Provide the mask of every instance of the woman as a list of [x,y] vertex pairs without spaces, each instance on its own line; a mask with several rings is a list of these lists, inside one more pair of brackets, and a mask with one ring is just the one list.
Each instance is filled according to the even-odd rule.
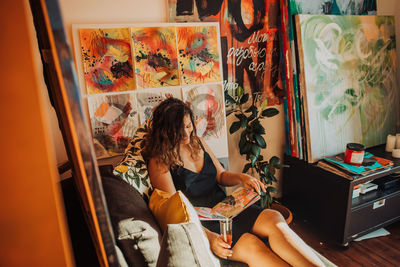
[[[197,137],[191,109],[183,101],[173,98],[168,98],[159,104],[154,110],[150,132],[144,154],[148,162],[148,171],[153,187],[172,193],[181,190],[188,198],[194,206],[212,207],[226,197],[225,192],[217,185],[230,186],[241,184],[245,187],[253,189],[259,193],[261,189],[265,192],[265,186],[257,179],[246,174],[229,172],[224,169],[204,141]],[[261,209],[256,204],[245,210],[233,219],[233,241],[231,246],[223,241],[219,235],[219,221],[202,222],[213,253],[222,258],[244,262],[251,266],[288,266],[288,264],[296,266],[323,266],[322,262],[302,240],[290,229],[279,212],[268,209]],[[269,246],[264,243],[267,238]]]

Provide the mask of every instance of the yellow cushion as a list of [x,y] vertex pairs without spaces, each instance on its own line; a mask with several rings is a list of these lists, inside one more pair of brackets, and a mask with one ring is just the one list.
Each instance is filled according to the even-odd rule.
[[168,224],[174,224],[186,222],[194,222],[199,225],[201,225],[196,212],[194,208],[189,201],[184,195],[181,191],[177,191],[177,192],[173,194],[157,189],[155,189],[150,198],[149,207],[151,211],[155,217],[159,225],[163,232],[166,230]]

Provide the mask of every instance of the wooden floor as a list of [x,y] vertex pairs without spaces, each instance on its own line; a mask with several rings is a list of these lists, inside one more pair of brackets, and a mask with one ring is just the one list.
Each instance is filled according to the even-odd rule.
[[400,267],[400,221],[383,228],[390,232],[390,234],[386,236],[369,239],[361,241],[352,241],[347,249],[343,247],[323,239],[320,234],[315,231],[307,221],[297,219],[294,215],[294,219],[290,226],[309,245],[332,262],[339,266],[380,266],[393,266]]

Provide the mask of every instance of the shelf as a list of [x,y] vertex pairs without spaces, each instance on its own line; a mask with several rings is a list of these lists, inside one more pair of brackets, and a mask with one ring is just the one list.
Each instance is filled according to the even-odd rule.
[[360,194],[360,196],[352,199],[351,207],[352,211],[372,204],[373,203],[382,199],[390,198],[391,197],[395,195],[400,194],[400,186],[398,185],[391,188],[384,190],[379,189],[377,190],[372,191],[365,194]]

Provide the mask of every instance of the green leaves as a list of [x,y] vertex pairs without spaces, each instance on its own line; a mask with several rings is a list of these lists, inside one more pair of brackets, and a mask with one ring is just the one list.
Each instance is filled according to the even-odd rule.
[[246,103],[249,99],[249,94],[247,93],[245,94],[240,98],[239,103],[240,105],[241,103],[241,105]]
[[264,139],[261,135],[256,135],[254,136],[258,145],[262,148],[266,148],[266,143]]
[[280,166],[280,159],[278,157],[274,156],[272,158],[271,156],[270,163],[269,161],[270,165],[271,165],[276,168],[279,168]]
[[246,111],[245,109],[245,113],[247,113],[251,112],[251,114],[248,118],[248,121],[250,121],[257,117],[258,113],[258,110],[256,106],[255,105],[251,105]]
[[228,92],[226,91],[224,92],[225,100],[233,104],[237,104],[237,103],[233,97],[232,99],[232,96],[228,94]]
[[240,121],[236,121],[234,122],[233,122],[229,130],[230,134],[232,134],[236,132],[236,131],[240,129],[241,125],[241,122]]
[[267,117],[272,117],[280,113],[279,112],[276,108],[268,108],[262,111],[262,116]]
[[258,119],[254,120],[250,123],[251,128],[253,133],[260,135],[262,135],[266,133],[265,130],[265,128],[263,127]]
[[[240,154],[245,156],[247,162],[243,167],[242,173],[246,173],[251,169],[256,173],[260,180],[267,186],[266,191],[261,198],[261,206],[263,207],[268,206],[269,207],[273,200],[272,193],[277,193],[277,189],[272,184],[277,181],[275,176],[276,170],[282,167],[279,157],[274,156],[268,161],[263,160],[262,152],[267,146],[265,138],[266,129],[264,127],[261,123],[261,119],[272,117],[279,114],[279,110],[275,108],[267,108],[268,102],[266,99],[259,106],[255,104],[254,99],[252,104],[248,105],[246,104],[250,100],[250,96],[248,93],[244,93],[244,89],[242,87],[238,87],[237,92],[237,100],[226,94],[225,98],[228,102],[236,104],[237,108],[234,110],[234,114],[237,120],[233,121],[229,129],[230,134],[240,131],[240,138],[238,144]],[[245,103],[247,109],[243,108]]]
[[269,186],[271,187],[267,187],[266,190],[268,193],[278,193],[277,189],[275,187]]

